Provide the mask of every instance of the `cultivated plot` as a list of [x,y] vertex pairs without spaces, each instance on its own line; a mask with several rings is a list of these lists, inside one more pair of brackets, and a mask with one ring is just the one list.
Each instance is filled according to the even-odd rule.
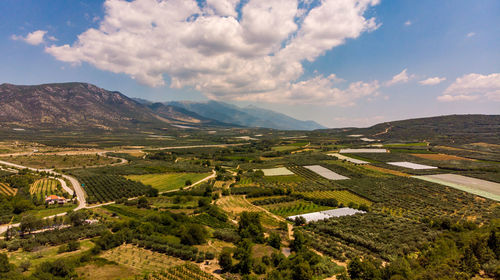
[[303,217],[306,221],[307,222],[313,222],[321,220],[326,219],[337,217],[348,216],[353,215],[359,213],[365,213],[367,212],[351,208],[345,207],[341,208],[323,211],[305,214],[292,216],[287,217],[288,220],[293,220],[298,217]]
[[186,181],[190,184],[194,183],[210,175],[210,173],[164,173],[160,174],[156,174],[134,175],[130,175],[125,177],[134,181],[138,181],[146,185],[150,185],[154,188],[158,189],[160,192],[173,190],[178,189],[186,185]]
[[342,180],[349,179],[349,178],[336,173],[330,170],[319,165],[312,165],[310,166],[304,166],[304,168],[306,168],[320,175],[321,176],[330,180]]
[[415,176],[412,177],[444,185],[480,196],[491,199],[496,201],[500,201],[500,184],[498,183],[488,181],[454,174],[436,174],[438,175]]
[[389,151],[386,149],[353,149],[347,148],[349,149],[341,149],[339,153],[386,153]]
[[431,166],[427,165],[418,164],[410,162],[388,162],[388,164],[401,167],[417,170],[433,169],[437,169],[438,167]]
[[362,160],[356,159],[342,155],[338,153],[331,153],[333,154],[328,154],[329,156],[333,156],[339,159],[340,160],[344,160],[348,161],[352,163],[359,164],[366,164],[370,163]]
[[277,176],[290,175],[294,175],[294,173],[284,167],[277,167],[279,168],[263,169],[262,170],[265,176]]

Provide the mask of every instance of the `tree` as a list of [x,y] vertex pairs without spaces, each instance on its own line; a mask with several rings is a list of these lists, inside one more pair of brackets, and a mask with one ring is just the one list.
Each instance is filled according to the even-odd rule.
[[0,253],[0,273],[10,272],[11,266],[9,262],[7,254],[3,253]]
[[500,250],[499,241],[497,237],[496,236],[496,232],[493,230],[491,230],[487,243],[488,247],[496,254],[497,258],[500,256]]
[[250,239],[244,239],[238,243],[237,246],[234,256],[234,257],[240,261],[237,266],[238,269],[241,274],[249,274],[251,271],[252,266],[253,262],[251,256],[251,249],[253,244],[252,243]]
[[231,270],[233,265],[232,260],[231,253],[231,249],[229,248],[223,248],[223,249],[218,259],[219,264],[221,267],[223,272],[226,272]]
[[296,252],[300,252],[301,250],[305,248],[306,240],[303,234],[298,230],[294,230],[294,239],[291,243],[291,250]]
[[38,229],[42,226],[43,222],[40,218],[38,218],[33,215],[27,215],[21,218],[20,227],[22,233],[28,232],[28,234],[31,234],[32,231]]
[[181,233],[181,243],[187,245],[197,245],[202,244],[206,242],[207,233],[205,229],[202,225],[196,224],[191,224],[182,228]]
[[138,200],[137,204],[137,208],[148,208],[150,207],[148,199],[145,197],[140,197]]
[[239,235],[243,238],[249,238],[254,241],[259,243],[263,243],[264,239],[264,231],[260,221],[260,217],[259,213],[255,212],[245,212],[247,211],[241,213],[238,231]]
[[309,263],[299,256],[295,261],[297,262],[294,266],[293,270],[292,279],[295,280],[308,280],[312,279],[313,274],[311,269]]
[[462,270],[470,274],[470,276],[474,276],[475,275],[479,272],[480,266],[479,262],[474,253],[471,247],[470,246],[465,249],[464,254],[460,261],[460,265]]
[[279,234],[274,232],[272,233],[271,233],[268,240],[268,244],[272,247],[277,248],[275,249],[280,249],[281,245],[281,238]]
[[305,224],[306,223],[306,219],[304,217],[300,216],[299,216],[295,218],[294,222],[295,226],[301,226]]
[[88,217],[89,215],[87,211],[82,210],[80,211],[70,211],[68,215],[69,220],[73,226],[79,226],[83,225],[85,221]]

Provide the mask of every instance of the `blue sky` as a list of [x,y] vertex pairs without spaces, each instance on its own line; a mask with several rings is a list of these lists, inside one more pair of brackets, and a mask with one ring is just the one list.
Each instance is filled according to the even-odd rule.
[[500,114],[500,1],[383,1],[326,0],[310,4],[292,0],[246,1],[242,4],[237,0],[212,0],[191,5],[186,1],[167,0],[168,5],[160,6],[154,0],[119,1],[2,0],[0,4],[2,19],[0,23],[0,83],[33,84],[74,81],[89,82],[109,90],[117,90],[127,95],[156,101],[213,99],[241,105],[253,104],[282,112],[301,119],[311,119],[329,127],[365,126],[383,121],[436,115],[471,113]]

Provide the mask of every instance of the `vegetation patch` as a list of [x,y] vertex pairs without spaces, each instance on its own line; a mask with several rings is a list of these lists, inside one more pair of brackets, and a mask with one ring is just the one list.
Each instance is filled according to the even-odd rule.
[[182,264],[185,262],[181,260],[167,255],[141,248],[131,244],[125,244],[107,251],[100,256],[106,259],[131,268],[138,272],[157,272],[162,271],[170,267]]
[[98,155],[31,155],[27,156],[19,156],[9,157],[7,161],[17,164],[35,168],[74,168],[90,166],[97,166],[111,164],[120,162],[120,160],[116,159]]
[[85,176],[77,177],[82,184],[88,196],[87,201],[90,204],[99,202],[101,203],[118,199],[123,198],[137,197],[138,196],[144,195],[150,192],[152,188],[141,183],[127,179],[121,176],[113,175],[96,175],[92,176]]
[[307,198],[320,199],[333,199],[337,200],[339,204],[341,203],[346,206],[352,203],[358,205],[362,205],[371,206],[372,202],[353,193],[346,190],[341,190],[337,191],[322,191],[302,192],[298,193]]
[[130,175],[125,177],[129,179],[140,182],[145,185],[149,185],[157,189],[161,192],[175,190],[187,185],[194,183],[210,175],[209,173],[166,173],[162,174],[157,174],[135,175]]

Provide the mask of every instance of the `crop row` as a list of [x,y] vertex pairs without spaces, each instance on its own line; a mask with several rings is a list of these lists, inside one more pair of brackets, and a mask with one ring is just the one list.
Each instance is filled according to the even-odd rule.
[[118,175],[94,175],[90,176],[84,176],[78,177],[87,193],[88,197],[87,201],[90,203],[100,202],[101,203],[114,200],[121,198],[137,197],[145,194],[152,189],[151,187],[135,181],[130,180]]
[[10,187],[6,184],[4,183],[0,183],[0,194],[2,194],[8,196],[12,196],[16,194],[17,189],[14,189]]
[[41,179],[37,181],[30,187],[30,195],[35,196],[39,199],[44,199],[46,196],[51,195],[62,195],[62,190],[60,184],[57,180],[51,179]]

